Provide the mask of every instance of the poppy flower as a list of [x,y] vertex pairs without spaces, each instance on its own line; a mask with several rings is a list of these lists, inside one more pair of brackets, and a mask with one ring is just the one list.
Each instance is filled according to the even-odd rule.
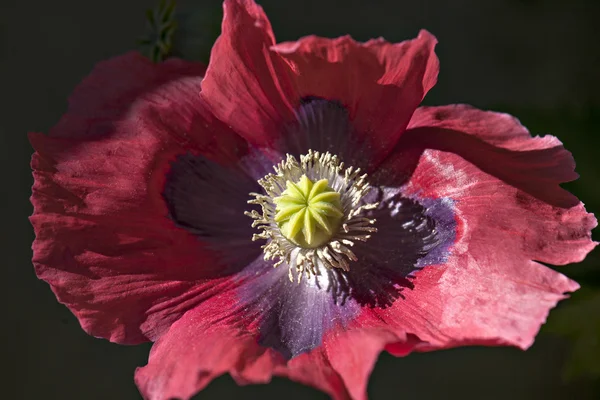
[[311,36],[278,45],[263,10],[251,0],[225,0],[222,33],[214,45],[208,67],[174,58],[155,65],[134,52],[99,64],[73,92],[67,113],[47,135],[32,132],[34,182],[32,223],[36,234],[33,260],[37,276],[49,283],[57,298],[74,313],[87,333],[121,344],[155,341],[147,365],[135,371],[135,381],[145,399],[190,398],[216,377],[227,372],[240,384],[268,382],[273,376],[283,376],[324,391],[336,399],[366,399],[367,379],[381,350],[397,355],[468,345],[508,345],[528,349],[551,308],[579,285],[541,263],[560,265],[580,261],[595,245],[589,235],[597,220],[559,184],[576,178],[573,159],[554,136],[533,137],[514,117],[464,106],[418,107],[437,80],[439,62],[434,53],[435,37],[423,30],[415,39],[395,44],[379,39],[360,44],[349,37],[330,39]]

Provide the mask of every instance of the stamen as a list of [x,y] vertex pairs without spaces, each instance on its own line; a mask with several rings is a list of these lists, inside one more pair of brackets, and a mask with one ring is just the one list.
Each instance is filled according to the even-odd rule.
[[336,268],[346,271],[350,268],[350,261],[356,261],[357,257],[350,249],[356,241],[366,241],[377,229],[372,226],[376,220],[364,217],[364,212],[376,208],[378,203],[364,203],[363,198],[370,190],[366,174],[360,175],[360,169],[344,168],[344,164],[333,154],[310,151],[300,157],[300,162],[288,154],[285,159],[274,167],[275,172],[267,175],[258,181],[267,194],[251,193],[254,198],[247,203],[261,205],[262,213],[254,211],[244,213],[254,219],[252,226],[257,227],[263,232],[253,235],[252,240],[265,240],[269,242],[262,246],[265,260],[276,260],[274,268],[285,262],[289,268],[289,277],[293,282],[295,273],[299,283],[305,273],[309,279],[313,275],[320,275],[328,269]]

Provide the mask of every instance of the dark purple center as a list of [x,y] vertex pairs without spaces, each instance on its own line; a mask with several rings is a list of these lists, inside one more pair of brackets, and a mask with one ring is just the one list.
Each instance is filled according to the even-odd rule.
[[[251,241],[252,235],[258,232],[250,226],[252,220],[243,213],[252,208],[247,203],[250,192],[260,192],[262,188],[256,183],[257,175],[272,171],[272,163],[257,150],[241,161],[237,168],[223,167],[200,156],[183,155],[173,162],[164,191],[164,197],[170,211],[170,217],[180,226],[196,235],[223,257],[224,273],[234,274],[239,283],[237,290],[240,308],[244,324],[258,320],[261,344],[275,349],[289,359],[320,345],[325,332],[337,324],[343,326],[360,312],[361,307],[385,308],[402,299],[402,291],[412,289],[411,274],[427,266],[444,263],[455,240],[456,230],[453,201],[449,199],[409,198],[403,195],[402,187],[375,187],[365,201],[381,203],[378,208],[369,212],[368,217],[376,219],[377,232],[365,243],[357,242],[353,249],[359,260],[350,263],[350,271],[328,270],[317,280],[305,280],[299,284],[289,281],[285,263],[277,268],[262,259],[261,243]],[[346,109],[337,102],[307,97],[297,112],[297,121],[285,127],[278,150],[282,158],[287,153],[298,156],[312,150],[337,154],[348,167],[353,163],[367,164],[368,151],[354,131]]]

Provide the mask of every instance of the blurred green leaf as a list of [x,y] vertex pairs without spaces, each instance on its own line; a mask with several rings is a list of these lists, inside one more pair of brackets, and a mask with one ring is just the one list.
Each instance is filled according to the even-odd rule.
[[177,9],[177,15],[178,27],[173,36],[173,46],[171,50],[172,54],[190,61],[199,61],[207,64],[213,44],[221,32],[222,8],[222,2],[218,1],[212,2],[182,2]]
[[570,300],[562,304],[552,314],[544,328],[546,332],[558,335],[569,339],[571,343],[571,352],[563,370],[563,378],[568,381],[582,377],[595,379],[600,378],[600,291],[582,289],[574,294]]
[[175,6],[175,1],[173,1],[167,2],[166,0],[162,0],[160,9],[163,10],[162,16],[162,20],[163,24],[167,23],[173,18]]
[[146,37],[138,41],[138,45],[142,47],[143,52],[154,62],[158,62],[162,61],[171,54],[172,48],[172,39],[177,27],[177,23],[175,20],[175,12],[176,0],[161,0],[156,9],[150,9],[146,11],[146,16],[149,26],[149,32]]
[[150,9],[149,8],[146,12],[146,18],[152,27],[153,26],[155,25],[154,10]]

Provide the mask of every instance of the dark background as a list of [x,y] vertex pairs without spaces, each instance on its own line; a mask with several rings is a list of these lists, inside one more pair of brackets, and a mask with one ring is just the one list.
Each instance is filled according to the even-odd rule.
[[[32,151],[25,136],[28,131],[47,131],[66,109],[67,96],[97,62],[136,47],[136,40],[147,32],[144,10],[157,5],[155,0],[54,1],[42,0],[0,0],[0,138],[2,182],[1,262],[2,305],[2,399],[139,399],[133,380],[134,368],[145,364],[150,345],[124,347],[87,336],[66,308],[57,303],[47,284],[36,279],[30,262],[33,233],[26,217],[33,211],[28,201],[32,179],[28,163]],[[332,37],[348,33],[361,41],[381,35],[392,42],[414,37],[422,27],[439,37],[440,80],[426,100],[426,104],[469,103],[479,107],[513,112],[534,133],[553,133],[574,153],[582,179],[567,186],[585,202],[589,211],[600,213],[599,167],[597,161],[600,120],[600,29],[595,28],[600,12],[599,1],[473,0],[381,1],[267,0],[260,1],[270,18],[278,40],[293,40],[308,33]],[[600,398],[600,274],[600,256],[597,250],[584,263],[560,269],[581,283],[584,289],[554,311],[534,346],[528,352],[503,348],[468,348],[414,355],[399,360],[383,353],[370,380],[369,391],[371,399],[596,399]],[[175,50],[189,59],[207,60],[209,50],[220,29],[221,1],[179,1]],[[327,398],[318,391],[277,378],[271,385],[237,387],[229,377],[220,377],[198,397],[206,398]]]

